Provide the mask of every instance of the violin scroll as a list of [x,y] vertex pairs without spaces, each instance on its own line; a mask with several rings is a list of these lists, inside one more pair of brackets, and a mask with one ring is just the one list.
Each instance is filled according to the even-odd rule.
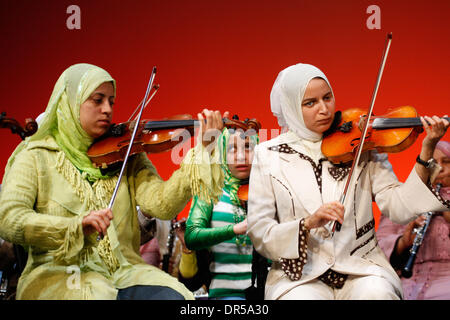
[[251,119],[247,118],[243,121],[240,121],[238,115],[233,115],[232,119],[224,118],[223,121],[225,127],[235,129],[242,129],[243,131],[254,130],[256,134],[261,128],[261,125],[259,121],[255,119]]
[[38,127],[38,125],[36,121],[31,118],[26,118],[25,121],[25,125],[23,128],[21,125],[18,121],[12,118],[10,118],[6,117],[6,112],[2,112],[0,115],[0,128],[9,128],[13,134],[18,134],[22,139],[23,140],[27,137],[32,135],[37,131]]

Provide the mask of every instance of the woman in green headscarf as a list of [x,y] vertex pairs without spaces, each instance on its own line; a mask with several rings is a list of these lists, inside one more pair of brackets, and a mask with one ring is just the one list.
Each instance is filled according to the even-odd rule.
[[194,197],[188,219],[186,223],[185,240],[186,246],[192,250],[198,250],[209,248],[211,252],[211,282],[209,288],[209,298],[216,299],[245,299],[245,289],[251,286],[252,266],[252,243],[246,234],[247,228],[246,210],[242,205],[238,195],[238,190],[242,182],[247,180],[250,174],[254,148],[258,141],[258,135],[245,135],[241,130],[233,131],[225,128],[218,140],[218,144],[222,160],[222,167],[225,177],[223,193],[217,204]]
[[[130,158],[112,210],[106,209],[117,181],[118,173],[104,174],[93,166],[87,155],[87,151],[93,140],[104,134],[111,125],[112,107],[116,94],[116,82],[104,69],[88,64],[76,64],[65,70],[57,81],[38,131],[19,145],[10,158],[6,167],[0,195],[0,237],[28,248],[28,261],[19,281],[17,292],[17,299],[193,299],[192,293],[174,278],[155,267],[145,264],[139,254],[140,234],[136,208],[137,204],[149,216],[167,220],[174,218],[184,207],[193,194],[209,201],[216,201],[221,192],[223,177],[218,161],[214,161],[216,152],[207,153],[203,136],[208,129],[222,129],[222,117],[218,111],[214,112],[205,109],[199,116],[202,124],[199,135],[200,143],[188,152],[180,167],[167,181],[163,181],[145,154],[139,154]],[[96,241],[99,233],[105,235],[101,241]]]

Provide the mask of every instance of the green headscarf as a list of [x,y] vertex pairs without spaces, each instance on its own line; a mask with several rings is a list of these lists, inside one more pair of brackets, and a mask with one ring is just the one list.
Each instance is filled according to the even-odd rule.
[[[233,204],[241,207],[241,203],[237,194],[238,190],[241,185],[241,180],[233,176],[228,166],[227,159],[227,153],[229,141],[233,131],[226,128],[224,128],[221,135],[219,136],[218,145],[220,151],[221,159],[221,166],[224,172],[224,187],[230,194],[230,198]],[[255,145],[259,143],[259,138],[257,134],[249,136],[251,141]]]
[[116,87],[115,80],[103,69],[93,65],[83,63],[74,65],[64,71],[59,78],[56,83],[38,130],[35,134],[28,138],[19,145],[9,159],[5,171],[5,177],[14,160],[16,155],[31,142],[44,139],[47,135],[52,135],[71,163],[81,172],[83,177],[93,182],[99,179],[104,179],[110,177],[101,173],[99,169],[94,167],[87,155],[87,150],[94,140],[84,130],[81,126],[80,119],[80,106],[92,93],[99,86],[105,82],[112,82],[115,95]]

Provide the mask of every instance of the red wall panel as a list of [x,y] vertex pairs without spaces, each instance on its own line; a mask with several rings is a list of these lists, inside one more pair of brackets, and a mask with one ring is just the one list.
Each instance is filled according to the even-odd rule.
[[[393,42],[375,107],[375,113],[380,116],[390,107],[412,105],[423,115],[443,115],[449,112],[448,100],[450,41],[449,13],[450,2],[433,0],[359,1],[304,0],[288,1],[247,0],[243,1],[196,0],[192,1],[171,0],[131,1],[106,0],[86,1],[50,1],[2,0],[0,4],[1,60],[0,92],[2,99],[0,110],[22,122],[26,117],[36,117],[45,109],[54,84],[63,70],[75,63],[86,62],[98,65],[109,71],[118,82],[118,96],[116,101],[114,122],[125,121],[143,97],[152,66],[158,67],[156,82],[162,86],[143,117],[155,119],[179,113],[189,113],[194,116],[205,107],[239,114],[241,118],[256,117],[266,129],[277,129],[277,122],[270,112],[269,97],[270,89],[279,71],[288,66],[300,62],[311,63],[322,69],[331,81],[339,109],[369,106],[387,32],[393,32]],[[420,147],[422,135],[412,147],[400,154],[389,155],[397,176],[402,182],[408,176]],[[0,156],[1,177],[8,158],[21,139],[7,130],[0,130],[1,151]],[[170,162],[170,152],[150,156],[162,177],[168,178],[177,165]],[[370,15],[365,12],[370,5],[379,5],[382,29],[369,30],[365,24]],[[69,30],[65,24],[71,14],[66,13],[67,6],[78,5],[81,11],[81,29]]]

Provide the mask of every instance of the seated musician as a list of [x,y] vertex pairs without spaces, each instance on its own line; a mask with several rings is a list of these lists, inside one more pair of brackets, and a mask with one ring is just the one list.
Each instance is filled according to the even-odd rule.
[[[425,215],[420,216],[406,225],[395,224],[382,215],[377,232],[379,243],[394,268],[401,278],[405,300],[427,300],[431,299],[444,300],[450,300],[450,211],[433,213],[422,242],[417,252],[412,270],[412,274],[410,278],[403,277],[403,271],[411,254],[411,250],[416,234],[413,230],[423,227],[425,223]],[[440,196],[446,200],[450,200],[450,141],[439,141],[434,152],[433,157],[441,167],[441,169],[433,182],[434,186],[440,185]]]
[[[407,223],[426,211],[448,210],[450,203],[437,197],[428,182],[431,171],[420,164],[416,163],[405,183],[400,183],[392,171],[386,156],[371,151],[363,153],[354,177],[356,182],[350,188],[343,206],[339,201],[349,172],[348,167],[336,166],[325,158],[321,150],[323,133],[329,129],[335,117],[335,96],[325,74],[312,65],[298,64],[289,67],[280,72],[273,86],[271,94],[271,108],[281,127],[288,127],[288,132],[256,146],[251,176],[248,209],[248,233],[256,250],[273,262],[266,284],[265,299],[402,299],[402,288],[400,280],[377,243],[375,235],[372,199],[376,201],[382,213],[398,223]],[[420,154],[422,161],[428,161],[432,156],[436,144],[445,133],[449,125],[447,120],[432,116],[421,120],[426,133]],[[337,220],[342,226],[333,236],[332,227]]]
[[193,292],[196,299],[208,299],[208,293],[211,280],[211,272],[208,270],[211,262],[211,254],[208,248],[197,250],[191,250],[187,248],[184,237],[186,228],[185,224],[176,229],[176,233],[181,245],[181,254],[178,269],[178,279],[189,289]]
[[14,250],[12,243],[6,241],[0,238],[0,300],[10,300],[14,298],[15,288],[17,284],[18,277],[18,273],[15,267],[17,263]]
[[[222,130],[222,114],[205,109],[199,116],[201,124],[199,136],[202,142],[189,151],[180,167],[167,181],[163,181],[145,154],[141,153],[130,158],[112,209],[107,209],[118,178],[118,172],[104,173],[94,166],[87,155],[87,151],[94,139],[103,135],[110,128],[116,91],[115,81],[104,69],[88,64],[76,64],[65,70],[57,81],[38,131],[19,145],[10,158],[6,167],[0,197],[0,237],[28,248],[29,257],[17,289],[17,299],[193,299],[193,294],[175,278],[144,262],[139,253],[140,235],[136,205],[140,206],[145,213],[160,219],[170,220],[182,210],[192,196],[193,190],[207,197],[208,202],[216,200],[221,190],[223,176],[218,163],[212,159],[215,153],[209,154],[205,148],[211,141],[203,141],[203,136],[208,129]],[[212,174],[197,174],[199,164]],[[105,237],[97,241],[99,233]]]

